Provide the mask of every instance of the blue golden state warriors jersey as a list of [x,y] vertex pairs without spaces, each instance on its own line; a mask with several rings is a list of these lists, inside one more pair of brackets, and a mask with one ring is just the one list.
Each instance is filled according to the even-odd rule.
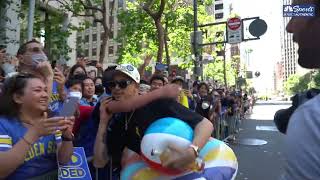
[[[51,102],[49,104],[49,108],[52,113],[51,116],[55,116],[59,115],[59,111],[61,110],[63,105],[63,101],[59,100],[61,99],[58,92],[58,85],[56,81],[53,81],[52,87],[52,91],[50,99],[51,99]],[[66,89],[65,90],[66,92]]]
[[[56,154],[57,144],[55,135],[51,135],[49,136],[41,137],[38,141],[33,144],[27,153],[23,164],[14,171],[7,179],[15,179],[20,180],[42,175],[54,170],[58,171],[57,166]],[[5,117],[0,117],[0,151],[7,151],[11,149],[25,134],[27,132],[27,128],[25,128],[19,120],[15,119],[9,119]]]

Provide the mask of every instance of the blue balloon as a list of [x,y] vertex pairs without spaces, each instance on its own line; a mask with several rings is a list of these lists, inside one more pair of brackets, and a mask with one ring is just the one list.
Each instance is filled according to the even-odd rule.
[[163,118],[156,121],[150,125],[145,133],[145,135],[155,133],[161,133],[174,135],[185,139],[191,141],[193,140],[193,130],[188,124],[183,121],[179,119],[170,117],[165,117],[167,118]]

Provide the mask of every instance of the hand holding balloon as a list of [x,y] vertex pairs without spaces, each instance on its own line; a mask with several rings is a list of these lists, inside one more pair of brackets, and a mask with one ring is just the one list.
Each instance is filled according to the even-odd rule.
[[162,165],[167,168],[180,170],[183,171],[189,169],[194,164],[197,157],[196,156],[194,152],[191,148],[186,149],[178,147],[172,144],[168,146],[168,147],[165,151],[161,153],[160,158]]

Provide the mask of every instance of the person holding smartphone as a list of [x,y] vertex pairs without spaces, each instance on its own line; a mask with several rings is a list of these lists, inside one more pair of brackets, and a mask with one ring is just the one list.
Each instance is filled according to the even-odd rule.
[[209,87],[206,83],[202,82],[198,85],[198,92],[199,98],[197,99],[195,111],[204,117],[205,117],[211,121],[213,123],[214,123],[214,119],[213,115],[214,111],[214,106],[215,106],[213,97],[209,95]]
[[[4,91],[1,96],[0,111],[0,179],[26,179],[35,178],[44,179],[53,178],[57,179],[57,162],[63,164],[68,163],[73,153],[73,137],[72,130],[74,121],[74,117],[61,117],[47,118],[48,110],[49,96],[46,85],[43,79],[31,74],[22,74],[20,73],[6,80]],[[61,132],[62,137],[58,136]]]

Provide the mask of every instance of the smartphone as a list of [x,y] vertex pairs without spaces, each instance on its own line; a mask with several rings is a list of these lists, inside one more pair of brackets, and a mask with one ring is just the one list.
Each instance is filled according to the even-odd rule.
[[188,82],[184,82],[183,85],[182,89],[183,88],[185,90],[189,90],[189,87]]
[[51,65],[52,69],[55,69],[57,64],[56,60],[55,62],[54,60]]
[[63,106],[60,112],[59,113],[60,116],[67,117],[73,116],[75,113],[76,112],[79,101],[79,97],[74,96],[70,96],[64,101]]

